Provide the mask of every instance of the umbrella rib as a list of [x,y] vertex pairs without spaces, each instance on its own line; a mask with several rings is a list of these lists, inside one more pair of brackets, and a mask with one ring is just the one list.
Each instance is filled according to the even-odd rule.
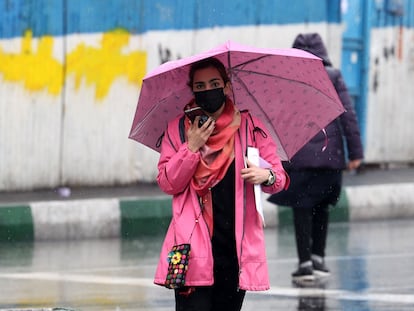
[[[227,54],[228,63],[229,67],[229,69],[231,72],[233,68],[231,66],[231,58],[230,51],[228,51]],[[233,92],[232,91],[233,99],[233,103],[236,103],[235,93]],[[232,79],[232,75],[230,75],[230,79]]]
[[[259,109],[261,110],[263,115],[266,119],[268,124],[271,124],[271,121],[267,114],[258,102],[256,98],[249,90],[244,82],[236,75],[233,77],[237,78],[238,82],[239,82],[240,86],[242,86],[251,97],[254,101]],[[272,129],[281,142],[282,142],[282,137],[280,137],[280,134],[275,127],[272,127]],[[235,99],[235,95],[233,91],[234,104],[235,103],[236,103]],[[282,151],[286,152],[285,150]],[[267,129],[270,130],[270,129],[271,128]]]
[[[246,92],[252,99],[256,104],[256,105],[261,111],[263,115],[266,119],[267,123],[271,124],[271,121],[267,114],[260,104],[258,102],[256,98],[251,92],[242,79],[239,78],[236,72],[235,71],[233,77],[241,87],[245,89]],[[273,130],[277,136],[280,140],[282,143],[282,138],[279,134],[276,128],[273,127]],[[277,77],[288,81],[292,81],[293,80],[268,74],[263,74],[272,77]],[[319,90],[320,94],[330,99],[330,100],[334,100],[336,99],[332,98],[323,92]],[[309,87],[315,88],[311,85],[300,81],[295,81],[301,83]],[[255,72],[243,70],[239,70],[238,72],[246,72],[255,73]],[[233,95],[234,103],[236,103],[235,96],[235,92],[233,92]],[[259,74],[261,73],[256,73]]]
[[[256,98],[250,91],[247,87],[243,80],[242,80],[236,75],[233,76],[236,78],[237,78],[239,85],[242,86],[252,99],[253,99],[257,106],[261,110],[263,114],[266,118],[269,123],[271,122],[270,118],[267,115],[264,110],[258,102]],[[234,103],[236,103],[235,98],[235,92],[233,92]],[[275,131],[276,133],[276,130]]]
[[[249,60],[239,64],[232,68],[230,65],[230,54],[229,57],[229,61],[228,59],[229,67],[229,68],[233,69],[234,68],[238,68],[246,65],[260,60],[264,58],[269,57],[269,55],[263,55],[259,57],[252,59]],[[240,69],[238,70],[242,70],[244,69]]]

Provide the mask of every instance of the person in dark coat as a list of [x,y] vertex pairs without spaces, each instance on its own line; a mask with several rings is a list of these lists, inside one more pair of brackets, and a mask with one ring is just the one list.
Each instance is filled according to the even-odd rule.
[[342,173],[344,169],[354,170],[359,167],[363,158],[363,149],[356,114],[340,70],[334,68],[328,57],[327,50],[319,34],[315,33],[299,34],[294,41],[293,47],[307,51],[321,58],[346,111],[319,133],[308,143],[288,162],[283,163],[285,169],[289,174],[291,181],[290,187],[285,191],[269,196],[268,201],[280,205],[292,207],[297,251],[299,262],[298,269],[292,273],[292,281],[314,281],[317,276],[329,276],[329,271],[324,262],[329,216],[329,205],[335,205],[338,201],[342,185]]

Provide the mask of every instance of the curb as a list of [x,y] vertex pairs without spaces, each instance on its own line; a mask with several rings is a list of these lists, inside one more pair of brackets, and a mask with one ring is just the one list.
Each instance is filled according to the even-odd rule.
[[[93,199],[68,200],[36,202],[25,205],[0,205],[0,242],[13,241],[54,240],[100,238],[116,238],[131,239],[146,235],[162,234],[167,229],[171,215],[171,198],[167,196],[156,196],[156,197]],[[388,219],[407,218],[414,218],[414,183],[355,186],[343,187],[339,202],[332,208],[330,216],[331,222],[343,222]],[[291,209],[287,207],[277,206],[266,201],[267,196],[263,196],[263,202],[264,213],[267,227],[290,225],[292,221]]]
[[[331,207],[330,216],[330,222],[342,222],[365,221],[410,218],[414,218],[414,183],[401,183],[399,184],[386,184],[374,185],[352,186],[343,187],[338,203]],[[292,213],[290,207],[278,206],[278,225],[288,225],[293,223]]]
[[164,232],[167,228],[171,215],[171,198],[167,196],[163,197],[110,199],[89,199],[36,202],[25,205],[16,205],[0,206],[0,242],[28,241],[37,240],[58,240],[106,238],[123,238],[127,239]]

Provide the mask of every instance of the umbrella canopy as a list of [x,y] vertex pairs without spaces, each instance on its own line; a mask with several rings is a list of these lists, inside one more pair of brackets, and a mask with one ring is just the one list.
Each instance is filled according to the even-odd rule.
[[289,160],[305,144],[322,129],[342,113],[344,109],[331,82],[320,58],[302,50],[290,48],[286,49],[271,49],[250,47],[229,41],[224,44],[205,52],[196,55],[162,64],[146,76],[143,81],[135,115],[129,137],[155,150],[160,151],[156,143],[166,128],[168,122],[183,112],[183,108],[193,97],[193,93],[187,84],[190,65],[205,58],[214,57],[220,60],[228,70],[232,86],[232,98],[239,110],[248,110],[263,121],[278,145],[278,154],[282,160]]

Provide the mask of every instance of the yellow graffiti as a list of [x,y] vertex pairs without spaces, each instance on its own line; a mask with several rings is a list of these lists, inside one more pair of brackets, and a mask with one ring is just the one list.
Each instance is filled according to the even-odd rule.
[[46,89],[50,94],[57,95],[61,93],[64,82],[64,70],[68,76],[75,75],[75,87],[78,89],[84,79],[87,86],[94,86],[96,99],[102,99],[107,95],[113,82],[118,78],[125,77],[129,83],[139,85],[145,74],[147,58],[146,52],[136,51],[126,54],[121,51],[129,42],[131,34],[122,30],[116,30],[111,32],[103,34],[100,47],[94,47],[88,46],[83,43],[78,45],[75,49],[66,56],[66,69],[63,64],[53,57],[53,37],[49,36],[40,37],[36,52],[32,46],[32,31],[27,31],[22,40],[20,53],[5,53],[0,46],[0,76],[6,81],[23,83],[24,87],[31,91],[38,91]]
[[129,43],[130,34],[121,30],[117,30],[112,32],[104,34],[102,39],[100,48],[89,47],[84,44],[78,45],[76,49],[67,56],[67,73],[75,75],[75,85],[78,89],[83,78],[84,78],[87,85],[95,85],[95,92],[96,98],[101,99],[106,96],[112,83],[120,76],[126,76],[129,82],[136,84],[140,82],[145,74],[146,52],[133,52],[126,55],[122,54],[122,48]]
[[34,91],[38,91],[46,88],[49,93],[56,95],[60,93],[63,83],[63,74],[62,65],[52,56],[53,38],[49,36],[42,37],[39,41],[37,51],[33,51],[31,42],[32,40],[32,31],[27,31],[22,41],[20,54],[10,54],[4,53],[0,47],[0,71],[6,81],[17,82],[22,82],[25,88]]

